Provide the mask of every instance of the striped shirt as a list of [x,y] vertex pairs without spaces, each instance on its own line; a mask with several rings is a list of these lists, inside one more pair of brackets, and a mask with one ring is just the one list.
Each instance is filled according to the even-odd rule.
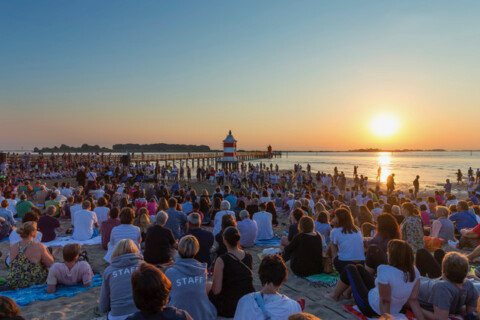
[[126,239],[131,239],[136,244],[140,251],[141,234],[140,229],[140,228],[136,226],[129,224],[121,224],[118,226],[113,228],[110,237],[110,244],[112,248],[121,240]]

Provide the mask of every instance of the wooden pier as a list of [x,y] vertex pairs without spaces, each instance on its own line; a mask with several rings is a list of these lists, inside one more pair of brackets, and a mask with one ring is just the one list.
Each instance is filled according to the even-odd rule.
[[[125,163],[125,158],[127,155],[129,163],[138,165],[156,163],[158,162],[167,166],[170,164],[182,166],[189,165],[193,168],[198,167],[213,167],[218,168],[219,166],[233,168],[227,162],[223,162],[223,152],[197,153],[148,153],[136,152],[129,155],[116,153],[65,153],[59,152],[57,153],[47,153],[41,154],[33,153],[28,156],[29,161],[32,163],[40,161],[52,161],[57,163],[74,162],[90,162],[117,163]],[[234,163],[238,164],[243,162],[281,157],[282,153],[280,151],[270,152],[237,152],[236,155],[238,161],[229,163],[230,164]],[[13,153],[8,153],[6,156],[10,163],[18,161],[23,158],[23,154]]]

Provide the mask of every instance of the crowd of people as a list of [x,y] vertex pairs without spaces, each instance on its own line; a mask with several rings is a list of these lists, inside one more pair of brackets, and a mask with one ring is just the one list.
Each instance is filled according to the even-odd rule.
[[[162,177],[161,169],[154,165],[132,167],[109,163],[103,158],[64,158],[65,162],[47,158],[33,166],[41,173],[67,162],[78,184],[54,181],[49,186],[35,179],[31,181],[21,174],[33,165],[27,157],[19,156],[17,160],[1,167],[3,178],[1,184],[0,237],[9,237],[10,251],[6,260],[8,267],[7,288],[22,288],[47,283],[47,292],[54,293],[58,284],[90,286],[94,275],[85,250],[80,245],[70,244],[53,252],[44,245],[66,233],[76,240],[84,241],[100,236],[108,265],[103,274],[103,281],[99,301],[99,313],[108,314],[108,319],[215,319],[219,316],[237,319],[316,319],[313,315],[304,314],[305,299],[294,300],[278,292],[288,277],[287,261],[293,274],[301,278],[336,271],[341,276],[332,292],[325,294],[326,299],[339,300],[352,298],[366,317],[378,317],[411,310],[417,319],[447,319],[449,314],[460,314],[466,319],[476,319],[478,292],[469,277],[479,281],[480,271],[471,272],[471,265],[480,254],[480,187],[474,186],[467,197],[458,200],[448,185],[423,199],[418,193],[419,175],[414,182],[414,191],[395,190],[394,183],[384,192],[379,184],[369,184],[367,177],[357,175],[351,180],[335,168],[333,174],[313,173],[309,164],[306,171],[298,164],[292,171],[279,171],[278,167],[249,164],[214,176],[215,191],[195,190],[189,182],[180,184],[179,175],[170,183]],[[282,236],[273,254],[264,256],[255,271],[253,257],[248,251],[258,241],[269,240]],[[255,272],[262,286],[257,292],[254,285]],[[54,255],[63,252],[63,262],[54,262]],[[1,304],[13,305],[7,298],[2,298]],[[288,221],[284,236],[281,221]],[[151,169],[154,174],[152,178],[144,179]],[[22,220],[17,229],[15,218]]]

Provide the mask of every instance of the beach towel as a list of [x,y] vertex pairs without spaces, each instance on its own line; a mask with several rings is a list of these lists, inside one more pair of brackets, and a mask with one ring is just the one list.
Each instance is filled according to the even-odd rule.
[[102,243],[101,236],[94,237],[94,238],[82,241],[73,239],[72,236],[61,236],[63,237],[58,237],[54,240],[49,242],[42,243],[47,247],[60,246],[64,246],[68,244],[75,243],[82,245],[95,245],[100,244]]
[[84,287],[80,284],[76,286],[65,286],[59,285],[56,292],[51,294],[46,293],[47,285],[39,285],[26,288],[1,292],[1,295],[6,296],[12,299],[21,307],[25,306],[35,301],[43,301],[52,300],[61,297],[72,297],[81,292],[86,291],[93,287],[101,286],[102,282],[102,277],[98,274],[93,277],[92,281],[92,285],[88,287]]
[[[343,305],[344,310],[345,310],[356,317],[361,320],[375,320],[379,318],[369,318],[363,315],[359,309],[357,305]],[[406,314],[392,314],[392,320],[414,320],[416,319],[413,313],[409,310],[408,310]],[[450,315],[448,320],[462,320],[462,317],[454,315]]]
[[281,239],[277,237],[274,238],[266,240],[255,240],[255,245],[260,246],[273,246],[280,245],[281,243]]
[[4,238],[0,240],[0,244],[2,242],[9,241],[9,237],[7,236],[8,237],[4,237]]
[[339,278],[339,274],[336,272],[329,274],[322,273],[324,274],[317,274],[306,277],[302,277],[296,276],[294,277],[307,280],[310,284],[310,286],[317,288],[322,287],[330,288],[335,286]]

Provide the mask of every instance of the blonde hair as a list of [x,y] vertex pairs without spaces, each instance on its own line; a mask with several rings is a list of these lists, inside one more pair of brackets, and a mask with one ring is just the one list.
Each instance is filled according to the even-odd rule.
[[437,206],[437,215],[439,216],[448,218],[449,214],[450,216],[450,211],[447,207],[443,206]]
[[32,233],[37,231],[37,223],[34,221],[27,221],[29,222],[25,222],[22,227],[17,230],[17,232],[23,240],[29,237]]
[[178,251],[179,255],[183,258],[192,258],[198,253],[199,249],[199,242],[194,236],[190,235],[189,235],[182,237],[178,245]]
[[137,245],[130,239],[121,239],[116,245],[113,251],[111,257],[112,261],[115,257],[130,253],[139,254],[139,251]]

